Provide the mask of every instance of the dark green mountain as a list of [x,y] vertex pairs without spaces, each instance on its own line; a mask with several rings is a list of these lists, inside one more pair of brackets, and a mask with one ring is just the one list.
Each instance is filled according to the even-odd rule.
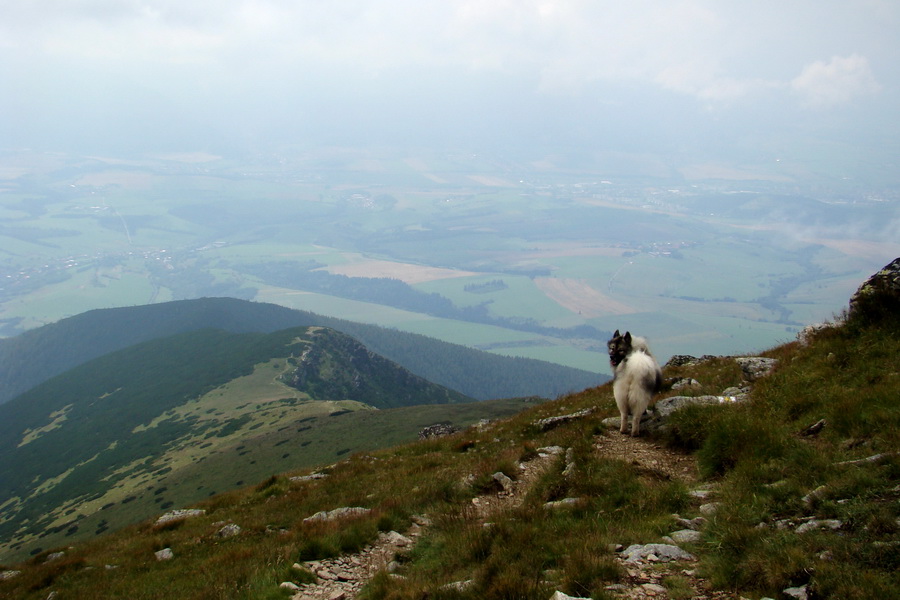
[[[207,329],[149,341],[99,357],[46,381],[0,407],[0,541],[71,525],[70,514],[90,515],[102,506],[134,498],[149,483],[243,444],[301,422],[310,422],[359,410],[367,411],[405,406],[467,402],[473,399],[425,380],[369,350],[345,334],[321,327],[299,327],[271,333],[236,333]],[[342,442],[349,449],[357,433],[344,431]],[[227,461],[218,468],[228,471]]]
[[324,326],[343,332],[360,341],[369,349],[401,365],[419,376],[477,399],[532,396],[553,397],[571,391],[597,385],[607,380],[607,376],[536,360],[500,356],[414,334],[332,318],[271,304],[226,298],[205,298],[131,307],[94,310],[25,332],[13,338],[0,339],[0,403],[5,402],[46,380],[91,359],[141,342],[189,331],[212,328],[233,332],[271,332],[298,326]]

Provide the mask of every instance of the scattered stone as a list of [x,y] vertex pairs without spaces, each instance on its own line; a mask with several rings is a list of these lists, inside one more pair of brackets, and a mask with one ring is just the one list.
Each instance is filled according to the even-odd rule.
[[701,514],[707,517],[714,515],[720,507],[721,503],[717,502],[713,502],[704,504],[699,507],[699,510]]
[[550,456],[556,456],[561,454],[566,451],[563,447],[559,446],[548,446],[546,447],[542,447],[537,449],[538,454],[543,457]]
[[453,426],[449,423],[440,423],[432,425],[423,428],[418,435],[418,439],[422,440],[442,437],[454,434],[458,432],[459,428]]
[[170,560],[174,558],[174,554],[171,548],[165,548],[154,553],[155,557],[157,561],[163,561]]
[[312,481],[326,478],[328,475],[324,473],[312,473],[312,474],[301,476],[295,476],[290,478],[290,482],[301,482]]
[[411,546],[413,542],[411,539],[395,531],[391,531],[380,535],[382,540],[389,544],[400,547],[404,547]]
[[873,463],[897,454],[896,452],[889,452],[887,453],[881,453],[864,458],[839,462],[834,464],[838,466],[860,465],[862,464]]
[[686,388],[696,388],[701,387],[700,382],[695,379],[691,378],[681,378],[674,382],[671,386],[671,390],[680,390]]
[[819,434],[824,428],[826,424],[826,419],[822,419],[808,427],[801,432],[801,435],[806,436],[815,436]]
[[497,472],[492,475],[492,479],[498,483],[501,487],[504,492],[510,492],[516,487],[512,479],[502,472]]
[[818,529],[830,529],[834,530],[839,529],[842,525],[841,521],[834,519],[828,519],[820,520],[812,519],[798,526],[794,531],[799,534]]
[[670,544],[650,544],[642,545],[636,544],[630,546],[624,550],[622,554],[626,563],[631,563],[638,562],[642,559],[654,562],[668,562],[674,560],[695,560],[694,556],[678,547]]
[[48,555],[45,560],[45,563],[49,563],[54,562],[61,559],[65,556],[65,552],[59,551],[60,552],[55,552]]
[[783,590],[783,594],[791,598],[798,600],[809,600],[808,586],[804,585],[805,586],[787,588]]
[[15,570],[5,570],[0,572],[0,581],[4,581],[9,580],[21,575],[21,571]]
[[706,499],[712,495],[712,491],[707,489],[696,489],[688,492],[688,495],[693,498],[700,499]]
[[837,325],[830,323],[820,323],[818,324],[813,324],[805,326],[797,335],[797,339],[801,346],[805,347],[809,345],[816,336],[823,331],[834,327]]
[[777,359],[761,357],[738,357],[735,360],[740,366],[746,380],[752,382],[769,374],[775,367],[778,363]]
[[579,498],[570,497],[561,500],[548,502],[544,504],[544,507],[548,509],[553,509],[569,507],[574,505],[578,503]]
[[301,589],[298,585],[294,583],[289,581],[285,581],[280,584],[279,587],[281,589],[293,592],[297,592],[301,590]]
[[347,596],[346,593],[340,590],[336,590],[327,596],[327,600],[346,600]]
[[331,521],[344,518],[366,515],[371,512],[372,509],[360,507],[343,507],[329,511],[321,511],[303,520],[304,523],[323,521]]
[[705,518],[701,516],[690,519],[686,519],[679,517],[676,518],[676,524],[684,529],[688,529],[696,531],[700,530],[704,526],[706,522]]
[[236,536],[240,534],[242,530],[239,526],[233,523],[229,523],[220,528],[216,533],[214,537],[225,539]]
[[533,425],[537,426],[543,433],[560,425],[573,421],[585,418],[594,412],[594,408],[588,408],[577,412],[565,415],[550,417],[536,421]]
[[668,367],[693,366],[717,357],[710,355],[704,355],[699,358],[689,355],[674,355],[668,361],[665,366]]
[[463,580],[465,581],[460,581],[449,583],[441,587],[440,589],[445,590],[453,590],[457,591],[464,592],[470,588],[475,584],[474,580]]
[[816,488],[802,498],[802,500],[805,504],[810,505],[816,500],[824,496],[827,491],[827,486],[821,485]]
[[205,515],[207,511],[200,509],[176,509],[178,510],[171,511],[159,517],[155,523],[157,527],[165,524],[190,518]]
[[699,531],[692,529],[683,529],[670,533],[671,538],[676,544],[687,543],[695,543],[699,542],[701,538],[701,534]]
[[576,597],[570,596],[560,591],[556,591],[550,598],[550,600],[589,600],[589,598],[580,597]]

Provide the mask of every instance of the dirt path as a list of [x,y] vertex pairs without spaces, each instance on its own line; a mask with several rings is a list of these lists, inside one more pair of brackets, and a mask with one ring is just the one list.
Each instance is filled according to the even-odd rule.
[[[704,600],[741,600],[742,596],[736,593],[713,589],[709,582],[697,574],[696,561],[684,560],[667,561],[652,554],[643,559],[630,561],[622,553],[616,557],[626,576],[623,582],[607,586],[607,590],[624,599],[633,600],[653,599]],[[674,451],[645,437],[632,438],[612,429],[605,435],[595,436],[594,445],[599,455],[622,460],[632,465],[642,473],[655,478],[679,480],[689,488],[693,502],[688,517],[707,511],[714,505],[715,491],[711,486],[700,484],[695,458],[690,455]],[[702,521],[695,521],[690,525],[686,524],[693,519],[684,518],[673,530],[694,529],[702,526]],[[682,547],[672,539],[653,539],[645,543],[666,544]],[[683,549],[691,552],[691,543],[686,543]],[[701,511],[702,505],[708,505]]]
[[[428,517],[417,517],[412,528],[403,535],[393,532],[382,534],[377,541],[359,553],[325,560],[307,562],[301,566],[317,575],[318,583],[299,586],[291,600],[352,600],[375,574],[384,569],[390,570],[395,553],[411,549],[429,523]],[[742,596],[729,592],[713,590],[708,581],[698,575],[695,561],[676,560],[668,562],[654,556],[629,562],[622,553],[616,556],[625,574],[623,581],[606,587],[608,591],[618,597],[629,600],[655,599],[700,600],[739,600]],[[680,480],[688,486],[695,501],[690,516],[699,511],[700,505],[711,503],[715,494],[699,483],[696,462],[692,456],[673,451],[647,438],[632,438],[612,430],[608,434],[594,436],[594,446],[598,454],[628,462],[649,478]],[[493,515],[518,506],[534,483],[558,455],[566,451],[562,447],[540,448],[538,458],[524,463],[516,479],[497,481],[502,491],[473,498],[472,504],[479,518],[486,521]],[[677,545],[673,540],[657,539],[646,542]]]

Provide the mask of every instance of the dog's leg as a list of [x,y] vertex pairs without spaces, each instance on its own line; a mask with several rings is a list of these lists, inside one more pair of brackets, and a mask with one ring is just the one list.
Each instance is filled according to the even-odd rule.
[[636,409],[634,412],[631,433],[631,437],[638,437],[640,433],[640,422],[644,411],[642,409],[639,413]]

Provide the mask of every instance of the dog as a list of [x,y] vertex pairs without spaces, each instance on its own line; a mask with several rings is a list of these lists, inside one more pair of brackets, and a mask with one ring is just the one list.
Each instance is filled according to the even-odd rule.
[[610,365],[614,375],[613,389],[615,400],[621,416],[620,432],[625,434],[627,429],[627,419],[630,412],[632,417],[631,437],[639,436],[640,420],[654,394],[658,392],[662,384],[662,375],[660,367],[651,353],[645,338],[631,335],[629,331],[623,335],[617,330],[608,342]]

